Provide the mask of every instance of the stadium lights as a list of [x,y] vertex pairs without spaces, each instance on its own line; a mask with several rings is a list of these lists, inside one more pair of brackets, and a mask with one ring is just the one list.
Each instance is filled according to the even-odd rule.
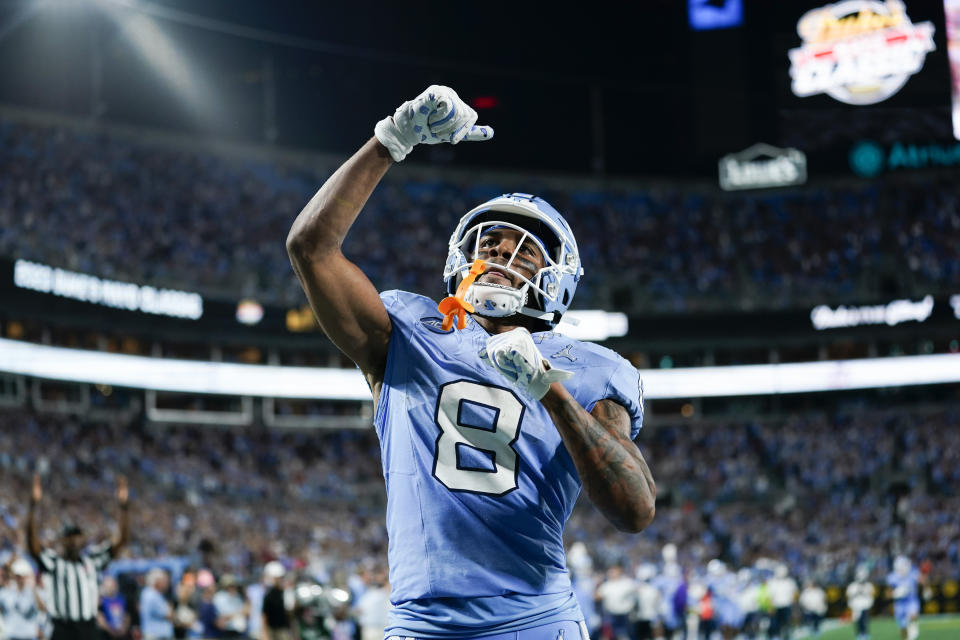
[[163,79],[194,111],[199,117],[213,117],[215,104],[215,96],[197,74],[197,68],[184,54],[182,48],[178,47],[153,17],[143,11],[148,7],[135,0],[96,0],[105,9],[105,13],[115,22],[130,44],[158,73]]
[[578,340],[602,341],[612,337],[621,337],[626,335],[628,331],[628,319],[626,314],[617,312],[608,312],[600,310],[583,310],[581,311],[569,311],[564,314],[564,318],[556,327],[554,331]]
[[[47,346],[0,338],[0,372],[66,381],[163,391],[247,396],[341,400],[370,400],[370,392],[361,374],[355,369],[316,368],[239,364],[180,360],[127,355]],[[960,353],[779,364],[686,368],[642,371],[646,399],[654,399],[783,394],[960,382]]]

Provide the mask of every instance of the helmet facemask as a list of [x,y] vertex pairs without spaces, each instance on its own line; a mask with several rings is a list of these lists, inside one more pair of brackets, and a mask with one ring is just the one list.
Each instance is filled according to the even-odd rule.
[[[463,216],[450,237],[444,275],[447,294],[452,297],[469,272],[474,258],[480,251],[480,239],[494,228],[499,227],[517,231],[518,249],[526,242],[535,245],[543,255],[544,266],[534,273],[522,273],[517,269],[519,257],[516,249],[506,264],[495,266],[511,276],[511,286],[486,281],[474,282],[464,296],[474,307],[474,314],[501,317],[519,313],[535,319],[535,331],[549,330],[557,325],[568,308],[583,272],[575,239],[569,226],[559,213],[541,198],[527,194],[513,193],[495,198],[472,209]],[[512,283],[520,283],[519,288],[513,288]]]
[[[488,263],[520,280],[522,284],[518,289],[504,284],[476,281],[467,292],[466,300],[473,305],[477,314],[492,317],[503,317],[534,310],[540,311],[544,308],[543,300],[555,301],[560,292],[553,274],[562,270],[562,263],[557,261],[548,249],[542,239],[524,227],[505,220],[496,219],[482,221],[469,228],[463,235],[462,240],[451,247],[457,249],[465,256],[475,259],[480,255],[482,239],[492,231],[500,229],[512,229],[521,234],[506,264]],[[534,245],[543,258],[544,266],[529,276],[515,267],[518,260],[526,260],[521,254],[521,250],[526,243]],[[527,301],[533,301],[529,307]]]

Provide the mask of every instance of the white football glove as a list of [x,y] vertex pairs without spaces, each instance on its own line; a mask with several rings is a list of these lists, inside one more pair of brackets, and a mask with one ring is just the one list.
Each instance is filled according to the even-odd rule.
[[535,399],[540,400],[546,393],[551,383],[563,381],[573,376],[572,372],[551,367],[538,350],[529,331],[523,327],[488,337],[486,348],[490,362],[499,373],[525,390]]
[[478,141],[493,139],[493,127],[475,125],[478,117],[474,110],[459,98],[454,90],[445,86],[433,85],[414,99],[403,103],[394,114],[379,121],[375,127],[375,136],[389,151],[395,162],[401,162],[416,144],[458,143],[463,140]]

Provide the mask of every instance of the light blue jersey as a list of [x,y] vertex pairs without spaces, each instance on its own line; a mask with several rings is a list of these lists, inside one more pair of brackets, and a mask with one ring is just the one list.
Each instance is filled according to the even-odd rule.
[[715,618],[721,626],[738,627],[742,625],[744,615],[736,599],[736,576],[730,572],[717,576],[708,576],[707,585],[714,595],[713,604]]
[[[380,294],[393,323],[385,374],[374,421],[380,441],[388,497],[387,516],[392,612],[386,635],[426,638],[478,636],[584,619],[572,591],[561,535],[581,487],[576,468],[545,408],[522,390],[509,384],[486,360],[485,347],[489,334],[470,317],[466,329],[442,331],[435,301],[399,290]],[[643,415],[639,371],[611,350],[549,332],[533,334],[539,350],[554,366],[576,372],[564,385],[587,412],[606,397],[623,405],[631,415],[633,438],[640,430]]]
[[678,589],[683,585],[684,580],[680,567],[673,563],[664,566],[664,570],[650,582],[661,594],[661,620],[667,629],[674,629],[679,628],[683,621],[682,612],[678,611],[675,600]]
[[901,628],[905,628],[911,619],[919,614],[920,603],[918,595],[919,573],[916,568],[912,568],[905,574],[901,574],[895,571],[890,573],[887,577],[887,584],[894,590],[894,612],[896,621]]

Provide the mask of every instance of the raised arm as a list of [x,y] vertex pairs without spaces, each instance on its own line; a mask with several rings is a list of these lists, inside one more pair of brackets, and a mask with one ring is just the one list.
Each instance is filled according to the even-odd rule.
[[372,386],[382,379],[391,329],[391,322],[376,289],[363,272],[343,255],[341,248],[345,236],[376,186],[393,162],[385,146],[373,138],[335,172],[306,205],[294,222],[287,239],[286,247],[294,269],[322,329],[338,348],[358,365]]
[[477,115],[451,88],[433,85],[416,98],[401,105],[394,114],[376,123],[375,138],[370,140],[329,178],[297,217],[289,233],[286,246],[293,266],[321,327],[336,346],[359,366],[376,395],[378,383],[382,380],[392,326],[390,319],[375,287],[357,266],[345,258],[341,250],[343,240],[373,191],[392,163],[402,161],[416,144],[455,143],[465,140],[482,140],[493,138],[493,129],[474,126]]
[[121,475],[117,479],[116,494],[117,502],[120,512],[118,524],[118,529],[111,541],[110,553],[111,557],[116,557],[121,549],[128,544],[130,536],[129,513],[129,493],[127,480],[125,476]]
[[39,558],[42,551],[42,547],[36,529],[36,508],[43,496],[43,491],[41,481],[39,474],[34,474],[33,478],[26,525],[26,543],[28,552],[36,559]]

